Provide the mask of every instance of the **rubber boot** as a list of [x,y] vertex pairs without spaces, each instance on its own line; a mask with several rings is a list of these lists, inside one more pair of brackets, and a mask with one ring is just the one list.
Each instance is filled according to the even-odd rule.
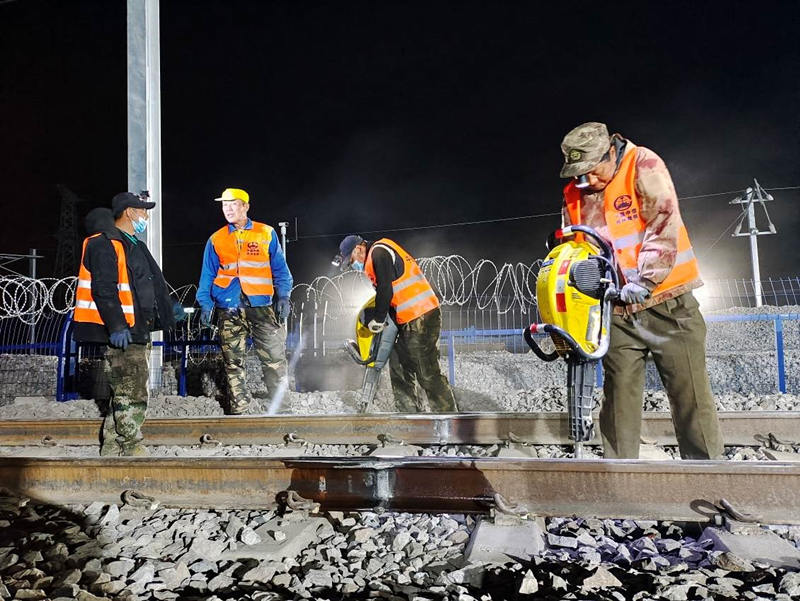
[[149,452],[145,446],[141,441],[132,441],[134,442],[122,443],[120,456],[148,456]]

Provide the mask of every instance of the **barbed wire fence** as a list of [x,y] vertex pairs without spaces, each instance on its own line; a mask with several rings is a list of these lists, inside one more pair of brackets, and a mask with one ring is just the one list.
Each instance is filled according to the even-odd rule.
[[[485,259],[473,263],[455,255],[424,258],[418,261],[441,300],[444,332],[472,332],[461,340],[472,340],[478,349],[526,351],[521,336],[514,334],[538,319],[535,300],[535,282],[540,263],[498,264]],[[15,275],[0,278],[0,396],[55,395],[56,365],[65,325],[74,303],[76,277],[36,279]],[[290,353],[304,352],[314,356],[341,351],[343,340],[353,337],[356,314],[374,291],[365,274],[350,271],[331,277],[319,277],[310,282],[298,284],[292,290],[292,311],[289,319],[287,345]],[[201,328],[195,304],[196,285],[171,288],[172,293],[190,312],[189,319],[167,337],[170,362],[180,362],[183,351],[186,364],[205,374],[220,355],[214,342],[216,331]],[[695,292],[706,314],[735,312],[756,307],[756,285],[751,279],[710,280]],[[797,315],[800,302],[800,277],[762,279],[761,288],[764,305],[759,312]],[[512,332],[504,337],[497,337],[497,331]],[[84,358],[92,358],[88,350]]]
[[[492,316],[536,312],[535,284],[540,262],[497,264],[489,259],[471,263],[460,255],[426,257],[419,260],[420,266],[436,292],[445,311],[475,311]],[[35,279],[16,276],[0,276],[0,348],[56,342],[53,334],[74,305],[76,277]],[[374,291],[364,274],[350,271],[332,277],[322,276],[309,282],[295,285],[292,291],[292,318],[313,317],[322,323],[337,322],[344,315],[353,318],[353,309],[361,306]],[[722,311],[742,307],[756,307],[756,286],[752,278],[710,280],[695,293],[700,299],[705,311]],[[766,278],[760,282],[764,305],[779,307],[800,306],[800,277]],[[169,289],[182,305],[190,309],[195,305],[195,284]],[[194,338],[200,338],[199,316],[193,311],[183,332]]]

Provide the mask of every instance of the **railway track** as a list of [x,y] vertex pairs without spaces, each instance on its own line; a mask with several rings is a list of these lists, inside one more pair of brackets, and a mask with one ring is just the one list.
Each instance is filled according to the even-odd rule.
[[753,519],[766,523],[800,524],[800,464],[776,462],[712,462],[696,461],[656,462],[633,460],[474,459],[452,458],[253,458],[249,457],[80,459],[15,457],[0,459],[0,483],[39,501],[58,504],[98,502],[119,503],[124,491],[136,491],[165,505],[182,507],[261,508],[272,505],[289,490],[320,504],[323,510],[375,510],[445,512],[486,512],[498,503],[543,516],[577,515],[604,518],[630,518],[701,521],[718,512],[723,498],[739,512],[753,515]]
[[[566,413],[476,413],[472,414],[382,414],[305,416],[291,415],[269,416],[239,416],[148,419],[144,425],[144,436],[149,445],[193,445],[209,438],[227,445],[283,444],[288,434],[292,433],[308,442],[320,444],[377,444],[378,435],[387,435],[410,444],[442,445],[451,444],[491,445],[515,438],[536,444],[570,444]],[[0,421],[0,446],[28,446],[46,444],[75,445],[98,445],[100,419],[26,420]],[[771,435],[781,440],[796,440],[800,431],[800,412],[720,412],[719,417],[726,445],[758,445],[758,437]],[[669,413],[644,412],[642,426],[642,438],[661,445],[676,445],[675,434]],[[591,444],[600,444],[597,434]]]
[[[0,458],[0,484],[38,500],[51,503],[119,502],[124,491],[135,491],[170,506],[245,508],[271,506],[290,489],[330,510],[375,510],[449,512],[485,512],[497,504],[519,506],[535,514],[679,520],[705,519],[717,512],[723,498],[739,511],[764,522],[800,524],[800,462],[734,462],[529,459],[525,458],[387,457],[309,457],[299,450],[295,457],[211,457],[79,458],[17,456]],[[296,416],[149,419],[144,428],[149,445],[194,445],[209,439],[225,445],[256,445],[283,444],[290,433],[313,444],[377,444],[381,434],[412,444],[437,445],[491,445],[514,439],[539,444],[568,444],[566,416],[562,413],[500,414]],[[0,446],[96,445],[100,420],[0,421]],[[723,413],[719,414],[727,445],[758,445],[759,437],[796,438],[800,428],[800,412]],[[642,436],[660,444],[676,444],[669,413],[644,413]]]

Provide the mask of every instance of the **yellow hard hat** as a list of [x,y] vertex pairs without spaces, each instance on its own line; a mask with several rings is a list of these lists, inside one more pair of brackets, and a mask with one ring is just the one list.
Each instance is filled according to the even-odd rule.
[[249,194],[242,189],[232,188],[226,188],[222,193],[221,197],[215,198],[215,201],[225,201],[240,200],[246,203],[249,203]]

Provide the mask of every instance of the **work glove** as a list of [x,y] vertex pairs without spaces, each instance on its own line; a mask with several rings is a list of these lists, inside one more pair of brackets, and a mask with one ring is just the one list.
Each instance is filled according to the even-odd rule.
[[361,320],[371,332],[376,334],[381,332],[385,327],[385,314],[382,319],[381,319],[374,308],[369,308],[364,310],[363,318]]
[[109,339],[111,346],[125,350],[132,341],[130,329],[126,328],[120,331],[111,333]]
[[187,314],[184,308],[178,301],[173,303],[173,317],[176,323],[182,322],[187,319]]
[[373,319],[368,322],[367,326],[370,331],[375,334],[382,332],[385,327],[385,322],[380,322]]
[[201,327],[212,327],[212,309],[202,309],[200,316],[200,323]]
[[623,286],[620,292],[620,299],[627,304],[640,304],[650,297],[650,291],[646,288],[638,284],[630,282]]
[[277,318],[279,322],[284,323],[287,319],[289,315],[290,311],[290,301],[288,297],[278,297],[275,302],[275,310]]

